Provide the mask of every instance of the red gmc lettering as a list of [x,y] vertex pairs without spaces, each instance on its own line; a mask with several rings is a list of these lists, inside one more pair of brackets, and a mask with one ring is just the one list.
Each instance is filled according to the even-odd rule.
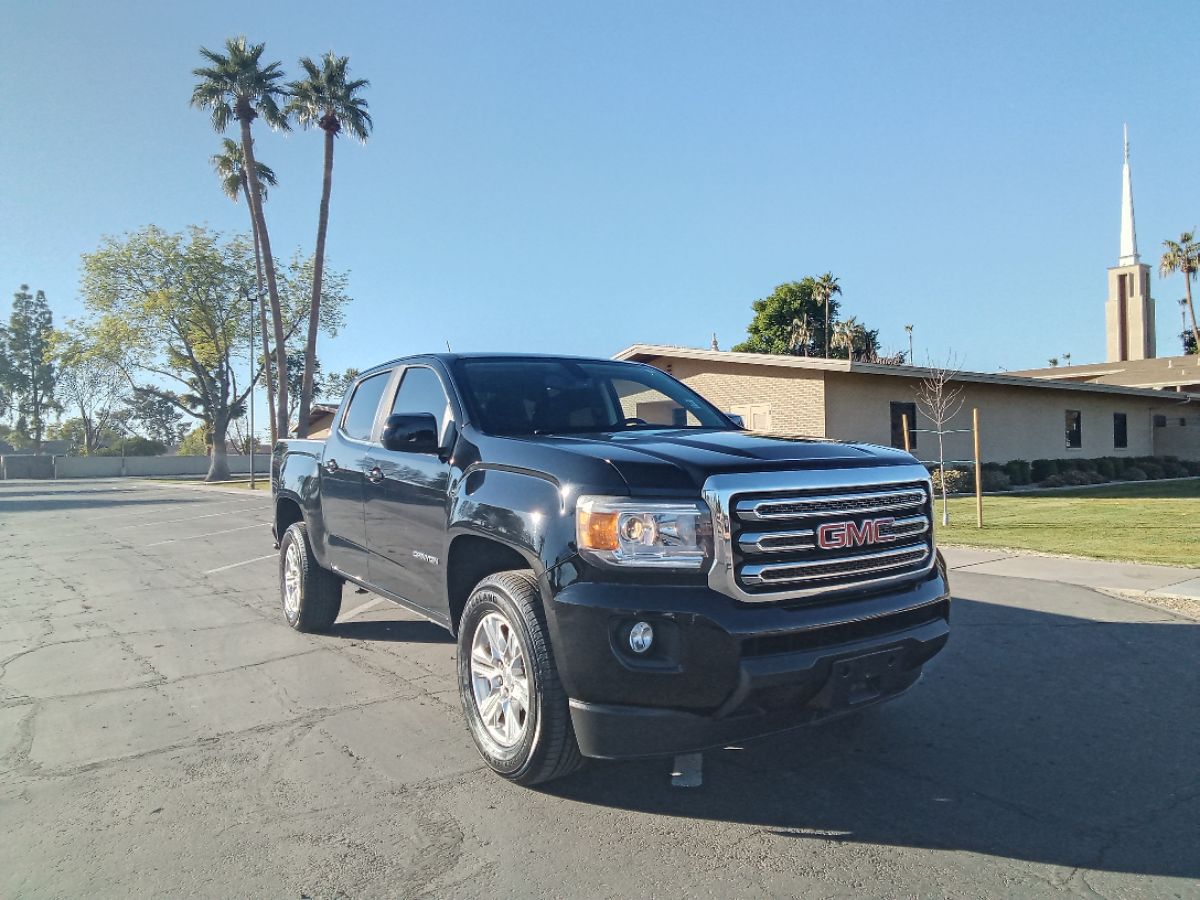
[[896,537],[891,528],[894,523],[893,516],[866,520],[859,523],[849,521],[825,523],[817,528],[817,542],[820,549],[830,550],[845,549],[877,543],[885,543],[895,541]]

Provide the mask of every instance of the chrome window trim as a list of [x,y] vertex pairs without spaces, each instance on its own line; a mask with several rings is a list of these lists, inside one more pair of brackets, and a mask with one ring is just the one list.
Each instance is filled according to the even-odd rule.
[[929,498],[933,496],[932,483],[928,471],[920,464],[871,466],[860,468],[814,469],[795,471],[720,474],[711,476],[705,481],[702,493],[712,512],[714,559],[707,575],[710,588],[741,602],[760,603],[785,601],[850,590],[874,589],[923,577],[936,565],[936,548],[931,540],[928,560],[922,569],[859,580],[843,585],[784,588],[780,590],[748,592],[737,583],[731,521],[731,504],[733,496],[750,493],[795,491],[799,493],[825,489],[861,488],[900,489],[901,485],[917,482],[924,484]]

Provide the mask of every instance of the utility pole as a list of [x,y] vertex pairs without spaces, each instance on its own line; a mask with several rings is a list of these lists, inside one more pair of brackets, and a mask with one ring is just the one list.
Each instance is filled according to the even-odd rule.
[[257,374],[255,370],[255,306],[256,298],[251,297],[248,291],[243,290],[248,302],[250,325],[249,354],[250,374],[250,386],[248,394],[249,414],[249,445],[250,487],[252,491],[256,490],[255,455],[255,449],[256,441],[254,415],[254,391],[257,379]]
[[915,364],[913,357],[913,324],[907,324],[903,327],[908,336],[909,346],[910,350],[908,359],[908,363],[910,366]]

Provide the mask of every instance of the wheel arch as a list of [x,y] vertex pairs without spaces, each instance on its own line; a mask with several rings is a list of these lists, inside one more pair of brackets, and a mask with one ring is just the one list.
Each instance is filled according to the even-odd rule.
[[540,561],[527,550],[485,535],[466,531],[452,538],[447,555],[447,597],[451,631],[457,635],[462,613],[473,589],[483,579],[498,572],[520,569],[529,571],[538,578],[544,571]]

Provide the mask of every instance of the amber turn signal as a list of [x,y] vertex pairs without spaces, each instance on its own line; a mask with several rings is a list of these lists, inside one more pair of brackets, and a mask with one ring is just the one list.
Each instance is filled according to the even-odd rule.
[[580,548],[594,550],[615,550],[619,549],[618,531],[617,527],[619,514],[615,512],[600,512],[579,510],[577,517],[577,537]]

